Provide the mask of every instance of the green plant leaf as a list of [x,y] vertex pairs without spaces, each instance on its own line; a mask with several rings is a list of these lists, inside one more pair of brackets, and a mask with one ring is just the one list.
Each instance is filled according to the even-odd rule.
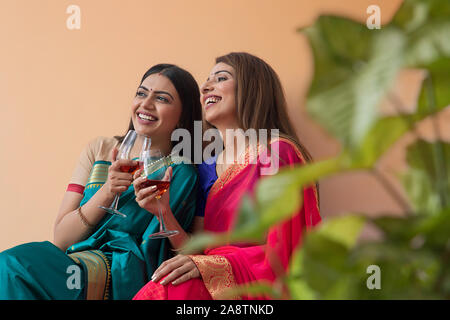
[[430,177],[425,171],[421,170],[414,169],[410,169],[407,173],[403,175],[403,184],[413,205],[416,212],[421,213],[431,213],[439,211],[441,207],[439,194],[434,191],[433,185],[435,181],[430,179]]
[[446,0],[415,0],[415,2],[417,2],[426,3],[428,7],[428,19],[431,20],[447,20],[450,15],[450,2]]
[[416,216],[408,217],[409,218],[392,216],[386,215],[388,216],[383,216],[372,218],[371,217],[370,222],[375,226],[379,228],[389,239],[401,242],[408,243],[412,238],[418,234],[418,227],[422,221],[423,217]]
[[422,118],[428,115],[430,115],[450,105],[450,90],[447,89],[450,87],[450,77],[448,76],[450,73],[450,58],[443,57],[426,66],[427,77],[424,81],[421,90],[418,102],[418,107],[417,116]]
[[296,300],[312,300],[317,298],[317,296],[314,290],[312,290],[304,279],[297,277],[290,277],[286,279],[286,283],[288,287],[290,294],[291,299]]
[[417,211],[425,213],[432,214],[446,208],[450,208],[450,144],[438,141],[439,142],[430,143],[419,139],[417,142],[408,147],[406,158],[410,168],[404,175],[402,181],[412,203]]
[[425,3],[420,1],[416,1],[404,1],[402,5],[395,15],[392,21],[392,24],[399,27],[408,32],[414,31],[425,24],[428,16],[428,12],[429,6]]
[[440,251],[445,250],[450,237],[448,230],[450,230],[450,210],[449,208],[432,215],[423,214],[409,217],[403,217],[383,216],[370,219],[370,222],[384,232],[386,241],[391,241],[399,244],[401,243],[414,249],[426,246],[435,250]]
[[310,43],[314,58],[315,75],[310,88],[310,95],[313,95],[336,86],[348,79],[368,61],[370,53],[370,47],[374,32],[370,31],[365,25],[345,18],[333,16],[320,16],[313,25],[305,28],[298,29],[298,31],[306,35]]
[[344,159],[340,157],[333,158],[304,165],[299,165],[294,168],[285,168],[275,175],[261,179],[256,186],[256,201],[258,210],[261,214],[259,224],[262,228],[263,232],[267,231],[270,227],[287,219],[297,210],[301,207],[303,199],[301,190],[305,187],[312,185],[317,181],[338,171],[344,167]]
[[421,7],[426,6],[426,13],[428,18],[424,24],[409,35],[405,57],[405,66],[412,68],[419,68],[427,70],[427,78],[422,87],[418,104],[419,114],[430,114],[450,105],[450,93],[448,89],[450,84],[449,71],[450,73],[450,40],[450,22],[448,18],[450,13],[450,5],[448,1],[434,0],[427,2],[419,1]]
[[450,242],[450,236],[448,230],[450,230],[450,208],[448,208],[436,214],[432,215],[422,216],[422,219],[415,229],[417,235],[421,237],[424,245],[434,249],[438,252],[444,252],[449,249]]
[[[339,237],[332,236],[317,229],[307,234],[303,248],[294,255],[288,277],[290,281],[291,295],[295,296],[296,292],[295,281],[298,281],[299,298],[312,297],[322,299],[415,299],[432,298],[438,296],[433,290],[438,276],[445,267],[441,265],[440,256],[434,250],[427,247],[412,248],[409,241],[403,241],[388,234],[382,242],[369,242],[350,247],[345,245],[346,241],[341,241]],[[381,271],[381,290],[370,290],[366,283],[370,275],[367,268],[372,265],[377,265]],[[403,228],[409,228],[409,219],[403,219]],[[415,226],[416,231],[420,230],[418,222]],[[397,227],[401,228],[400,219]]]
[[439,21],[429,23],[415,33],[409,41],[407,51],[405,54],[405,67],[426,67],[435,61],[443,57],[450,57],[450,45],[448,40],[450,37],[450,22],[446,21],[446,22]]
[[325,235],[318,232],[312,231],[306,235],[303,246],[301,250],[301,254],[295,254],[292,260],[292,264],[296,264],[295,259],[302,259],[297,263],[296,274],[293,269],[289,275],[295,278],[299,278],[304,281],[307,286],[308,290],[305,294],[312,294],[317,298],[322,299],[326,299],[330,288],[346,275],[352,272],[352,268],[348,263],[349,250],[345,245]]
[[319,297],[323,299],[342,299],[349,296],[351,287],[351,274],[353,270],[352,266],[348,264],[348,255],[351,249],[355,247],[357,239],[364,224],[365,218],[361,216],[350,215],[340,217],[331,219],[325,221],[317,228],[309,232],[306,237],[303,247],[297,249],[292,258],[289,269],[288,286],[293,299],[313,299]]
[[450,15],[450,3],[446,0],[408,0],[404,1],[392,20],[392,24],[403,29],[409,33],[414,31],[424,26],[429,21],[445,21]]
[[[290,170],[287,172],[283,170],[275,176],[262,179],[257,185],[256,198],[260,215],[261,223],[268,227],[279,221],[286,219],[291,214],[302,205],[302,200],[300,188],[303,185],[301,180],[296,178],[294,170]],[[295,170],[295,171],[304,169],[301,167]]]
[[364,137],[359,147],[354,150],[350,156],[353,168],[371,168],[386,151],[403,135],[410,129],[413,118],[405,115],[402,116],[388,117],[378,119]]
[[[393,28],[385,28],[380,31],[369,30],[363,25],[343,19],[321,17],[313,27],[304,31],[308,37],[314,53],[316,72],[309,94],[307,105],[308,113],[322,125],[346,147],[351,149],[360,144],[361,140],[370,129],[372,125],[379,117],[378,106],[387,91],[391,86],[403,62],[403,52],[406,41],[403,33]],[[345,43],[348,41],[357,42],[355,38],[346,38],[356,34],[364,38],[364,46],[357,55],[358,60],[353,53],[354,47]],[[330,21],[341,27],[339,36],[336,41],[342,41],[343,45],[340,47],[333,45],[324,46],[329,42],[335,44],[330,40],[335,32]],[[327,72],[320,70],[322,64],[326,66],[333,65],[332,69]],[[325,54],[324,50],[329,50]]]
[[180,250],[180,253],[185,255],[192,254],[197,254],[202,253],[205,248],[218,246],[227,242],[229,238],[229,234],[219,233],[203,232],[199,232],[189,239]]
[[354,248],[357,239],[361,232],[363,226],[367,218],[359,215],[346,215],[344,216],[329,219],[323,222],[317,230],[316,233],[328,238],[342,245],[348,249]]
[[260,220],[259,214],[256,210],[254,201],[252,200],[250,196],[246,194],[243,196],[237,220],[235,233],[239,233],[241,238],[244,240],[258,240],[259,236],[263,230],[261,230],[260,224],[259,220]]
[[[436,295],[434,288],[434,284],[441,269],[441,264],[438,255],[428,248],[421,248],[414,251],[409,245],[401,241],[393,241],[388,238],[382,242],[374,243],[367,243],[360,246],[350,254],[350,264],[355,266],[354,278],[360,278],[355,282],[361,285],[353,287],[352,291],[355,297],[362,299],[433,299]],[[379,267],[381,272],[381,290],[370,290],[364,285],[369,276],[366,272],[367,267],[371,265],[375,265]]]

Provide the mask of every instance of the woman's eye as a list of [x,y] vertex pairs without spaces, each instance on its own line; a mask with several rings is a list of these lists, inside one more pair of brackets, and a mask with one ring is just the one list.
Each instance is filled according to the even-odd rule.
[[146,93],[141,91],[140,93],[139,90],[136,94],[136,96],[143,97],[145,97],[146,94],[144,94]]
[[218,82],[227,80],[227,78],[225,77],[218,77],[217,80]]
[[163,102],[168,102],[170,101],[166,98],[161,96],[157,96],[157,99]]

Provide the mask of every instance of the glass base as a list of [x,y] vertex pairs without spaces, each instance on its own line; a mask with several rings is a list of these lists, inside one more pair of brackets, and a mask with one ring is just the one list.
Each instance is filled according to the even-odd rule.
[[177,230],[173,230],[169,231],[161,231],[148,236],[149,239],[161,239],[170,237],[178,234],[180,232]]
[[113,215],[117,215],[123,218],[126,218],[127,216],[119,211],[113,208],[100,206],[98,207],[104,210]]

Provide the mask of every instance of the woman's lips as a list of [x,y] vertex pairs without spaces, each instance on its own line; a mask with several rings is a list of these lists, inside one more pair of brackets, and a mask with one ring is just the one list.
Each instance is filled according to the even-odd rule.
[[154,116],[148,113],[141,112],[137,112],[136,115],[136,116],[138,123],[140,123],[146,125],[155,123],[158,119]]
[[219,96],[213,95],[209,95],[204,98],[205,108],[206,109],[210,108],[211,107],[221,101],[223,99]]

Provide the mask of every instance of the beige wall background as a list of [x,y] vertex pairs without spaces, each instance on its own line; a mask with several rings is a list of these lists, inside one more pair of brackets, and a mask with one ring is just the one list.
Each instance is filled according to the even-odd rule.
[[[339,149],[339,145],[304,115],[304,100],[313,72],[311,53],[304,37],[295,31],[298,27],[311,24],[318,15],[325,12],[345,15],[364,22],[368,16],[366,9],[370,4],[380,5],[382,23],[389,21],[402,0],[279,0],[189,0],[173,0],[169,1],[137,0],[124,1],[114,0],[0,0],[0,7],[0,153],[1,204],[0,217],[0,251],[25,242],[52,240],[53,222],[79,154],[88,141],[97,136],[110,136],[124,132],[128,124],[130,104],[141,76],[151,65],[163,62],[175,63],[191,71],[200,84],[207,76],[216,56],[233,51],[246,51],[259,56],[273,66],[282,80],[288,99],[291,117],[301,138],[317,159],[333,156]],[[365,211],[373,215],[387,210],[400,212],[399,207],[373,178],[362,172],[334,178],[321,184],[322,216],[327,217],[349,211]],[[402,98],[413,102],[415,96],[414,85],[420,77],[413,72],[399,79],[398,89]],[[81,30],[70,30],[66,27],[67,7],[74,4],[81,8]],[[401,166],[401,153],[396,153],[391,163]]]

